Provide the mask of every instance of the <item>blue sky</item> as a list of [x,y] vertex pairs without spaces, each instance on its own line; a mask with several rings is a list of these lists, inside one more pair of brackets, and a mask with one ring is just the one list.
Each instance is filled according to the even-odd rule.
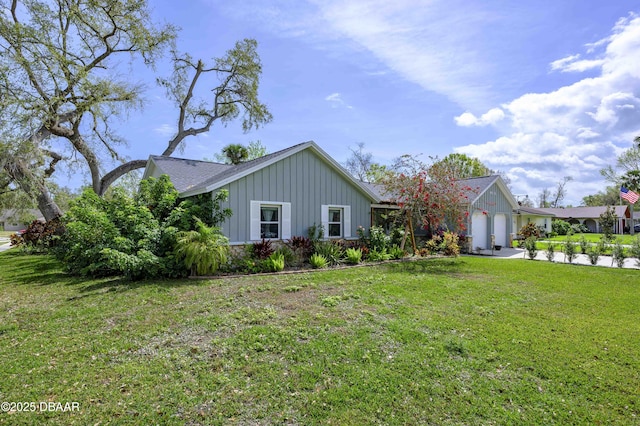
[[[186,2],[152,0],[153,18],[180,26],[178,48],[204,60],[222,55],[237,39],[256,38],[263,67],[260,96],[274,116],[272,123],[244,135],[239,122],[214,126],[208,134],[189,139],[179,157],[210,158],[228,143],[247,143],[258,139],[272,152],[311,139],[338,161],[343,163],[359,142],[383,165],[403,154],[443,157],[456,151],[476,157],[493,169],[504,171],[511,179],[512,192],[535,199],[543,188],[553,189],[564,176],[573,176],[565,203],[579,205],[583,197],[605,188],[598,170],[608,165],[640,135],[640,7],[637,2],[618,0],[463,1],[459,0],[334,1],[190,0]],[[121,134],[128,139],[127,157],[140,158],[160,153],[175,128],[176,110],[148,75],[133,73],[131,79],[147,82],[146,107],[139,113],[131,114]]]

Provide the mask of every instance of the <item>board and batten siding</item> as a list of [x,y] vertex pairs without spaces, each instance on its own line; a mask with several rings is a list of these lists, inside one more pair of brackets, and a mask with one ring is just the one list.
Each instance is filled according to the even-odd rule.
[[242,243],[251,241],[250,228],[251,217],[250,212],[250,201],[291,203],[291,236],[306,236],[309,226],[322,223],[322,205],[343,206],[351,206],[350,235],[355,238],[358,225],[367,226],[370,222],[371,200],[355,185],[330,166],[319,156],[310,150],[303,150],[226,185],[221,188],[229,191],[229,199],[222,207],[229,207],[233,213],[232,217],[226,220],[222,226],[222,230],[232,243]]
[[[495,182],[473,203],[470,209],[470,219],[472,218],[473,213],[485,211],[487,214],[486,231],[486,235],[480,236],[479,240],[489,242],[491,234],[496,234],[495,225],[495,218],[496,214],[501,214],[505,216],[506,224],[505,234],[508,235],[513,232],[512,227],[512,217],[513,207],[509,200]],[[474,231],[470,220],[467,234],[474,236]],[[480,247],[484,249],[490,247]],[[474,247],[477,245],[474,241]]]

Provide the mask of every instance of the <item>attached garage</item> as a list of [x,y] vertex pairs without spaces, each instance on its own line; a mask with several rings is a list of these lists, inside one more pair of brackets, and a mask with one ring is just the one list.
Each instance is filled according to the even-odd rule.
[[507,218],[505,214],[501,213],[497,213],[494,217],[494,225],[495,245],[499,245],[505,247],[507,246]]
[[487,220],[487,216],[481,212],[474,212],[472,216],[472,226],[473,248],[474,249],[478,248],[485,249],[489,248],[488,239]]
[[509,246],[509,235],[514,232],[513,227],[513,210],[519,206],[507,186],[499,175],[481,177],[465,179],[460,181],[466,188],[466,195],[469,201],[468,212],[467,232],[472,239],[467,249],[474,252],[476,249],[491,250],[491,236],[495,236],[495,244],[505,247]]

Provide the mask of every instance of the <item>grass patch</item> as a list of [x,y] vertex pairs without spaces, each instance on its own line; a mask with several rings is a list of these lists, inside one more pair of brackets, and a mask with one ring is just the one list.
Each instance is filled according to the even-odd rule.
[[[587,242],[592,243],[599,243],[604,234],[594,233],[584,233],[582,234],[575,234],[571,236],[571,239],[576,242],[583,236],[584,236]],[[627,245],[631,245],[638,235],[633,235],[623,234],[625,235],[613,234],[613,241],[619,240],[622,244]],[[566,241],[567,237],[565,234],[565,236],[545,237],[544,240],[547,241],[558,242],[562,242]]]
[[443,258],[368,267],[290,275],[247,277],[207,281],[183,280],[131,283],[116,279],[88,280],[67,277],[49,256],[27,256],[11,251],[0,254],[0,357],[3,361],[0,401],[80,402],[80,412],[0,413],[0,424],[329,424],[639,424],[637,391],[640,380],[640,355],[636,349],[640,330],[640,275],[638,271],[479,257]]

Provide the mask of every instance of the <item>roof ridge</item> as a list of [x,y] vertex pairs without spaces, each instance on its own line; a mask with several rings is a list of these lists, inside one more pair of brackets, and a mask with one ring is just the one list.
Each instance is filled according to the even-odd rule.
[[210,164],[223,165],[227,165],[229,164],[213,161],[205,160],[201,160],[188,158],[176,157],[169,155],[168,156],[162,155],[151,155],[152,158],[157,159],[164,159],[182,161],[197,162]]

